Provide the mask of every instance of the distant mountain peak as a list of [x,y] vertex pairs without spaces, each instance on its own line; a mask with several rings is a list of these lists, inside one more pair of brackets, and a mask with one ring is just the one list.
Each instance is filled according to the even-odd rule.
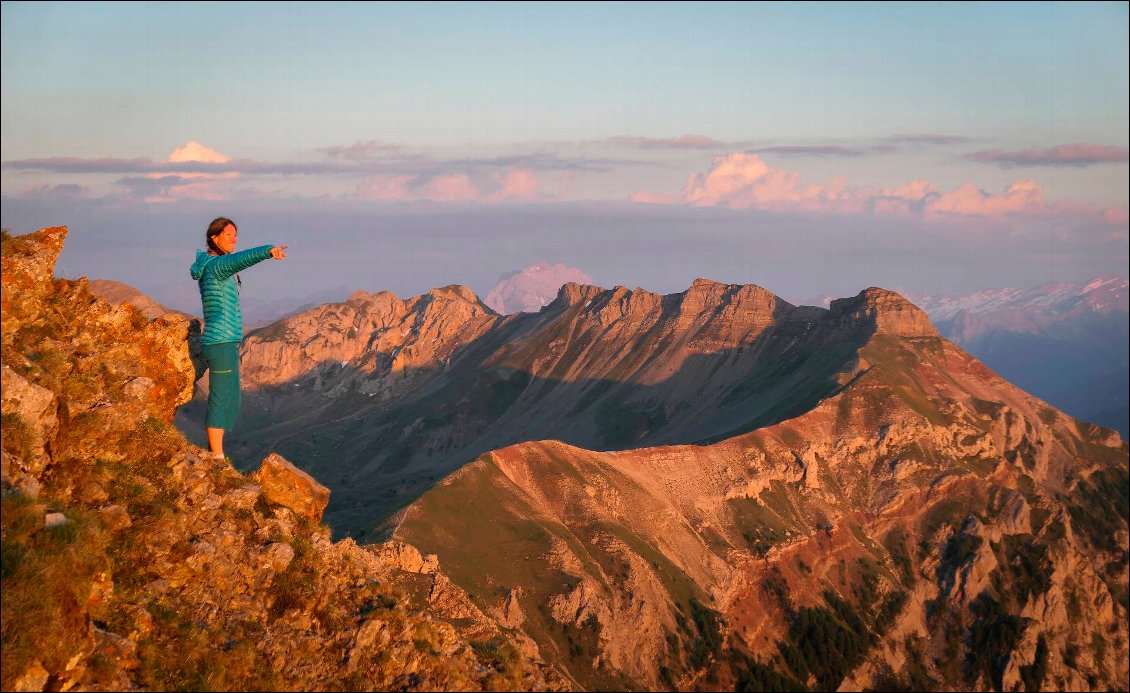
[[896,292],[876,287],[871,287],[862,291],[854,297],[837,299],[832,301],[829,309],[833,315],[849,316],[853,320],[863,320],[872,321],[877,331],[902,336],[939,336],[931,322],[927,313]]
[[502,315],[520,312],[535,312],[554,301],[563,285],[569,282],[580,284],[591,284],[592,280],[582,270],[561,263],[551,264],[542,259],[523,269],[500,276],[501,281],[489,291],[484,302],[492,309]]
[[453,284],[447,286],[429,289],[428,294],[434,298],[444,298],[452,300],[459,300],[477,304],[481,301],[476,294],[467,286],[460,284]]

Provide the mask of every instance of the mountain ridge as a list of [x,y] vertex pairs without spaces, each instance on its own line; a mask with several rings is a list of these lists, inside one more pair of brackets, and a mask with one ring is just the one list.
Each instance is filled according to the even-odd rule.
[[[565,283],[555,300],[538,312],[497,316],[466,288],[443,289],[403,300],[390,293],[356,295],[346,304],[328,304],[251,333],[244,344],[245,418],[232,440],[254,458],[269,445],[326,477],[340,479],[328,514],[354,531],[360,530],[362,495],[386,498],[374,520],[417,492],[418,479],[441,476],[479,453],[523,440],[563,437],[571,443],[597,449],[714,440],[797,414],[842,385],[837,374],[854,358],[851,346],[871,332],[924,335],[934,334],[924,314],[895,293],[873,288],[835,304],[834,310],[793,306],[763,288],[698,279],[682,292],[673,294]],[[312,437],[341,441],[336,449],[345,456],[322,468]]]

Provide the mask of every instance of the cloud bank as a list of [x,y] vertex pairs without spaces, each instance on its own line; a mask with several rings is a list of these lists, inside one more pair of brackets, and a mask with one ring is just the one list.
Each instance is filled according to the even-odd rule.
[[1126,215],[1124,210],[1092,208],[1084,205],[1047,202],[1043,187],[1033,180],[1016,180],[999,193],[987,192],[968,181],[946,193],[929,181],[917,179],[901,185],[879,189],[849,186],[844,177],[836,177],[824,185],[803,183],[799,173],[771,166],[754,152],[736,152],[714,158],[709,170],[690,175],[679,196],[642,190],[630,197],[635,202],[653,204],[681,204],[702,207],[719,207],[784,212],[807,212],[917,216],[934,219],[961,217],[1001,218],[1012,215],[1048,215],[1065,214],[1091,216],[1115,223]]

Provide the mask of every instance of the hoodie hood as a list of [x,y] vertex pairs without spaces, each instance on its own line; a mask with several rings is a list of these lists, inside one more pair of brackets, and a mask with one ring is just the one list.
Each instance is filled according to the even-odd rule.
[[190,272],[192,279],[197,280],[198,281],[203,275],[204,270],[209,262],[217,256],[213,256],[204,251],[197,250],[196,259],[191,267]]

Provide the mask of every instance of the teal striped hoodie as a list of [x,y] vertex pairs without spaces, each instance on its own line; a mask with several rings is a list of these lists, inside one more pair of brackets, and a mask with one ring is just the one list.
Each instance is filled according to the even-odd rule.
[[199,283],[204,315],[204,328],[201,340],[202,346],[230,342],[241,342],[243,337],[243,323],[235,274],[271,257],[272,245],[265,245],[234,253],[217,256],[199,250],[190,271],[191,277]]

